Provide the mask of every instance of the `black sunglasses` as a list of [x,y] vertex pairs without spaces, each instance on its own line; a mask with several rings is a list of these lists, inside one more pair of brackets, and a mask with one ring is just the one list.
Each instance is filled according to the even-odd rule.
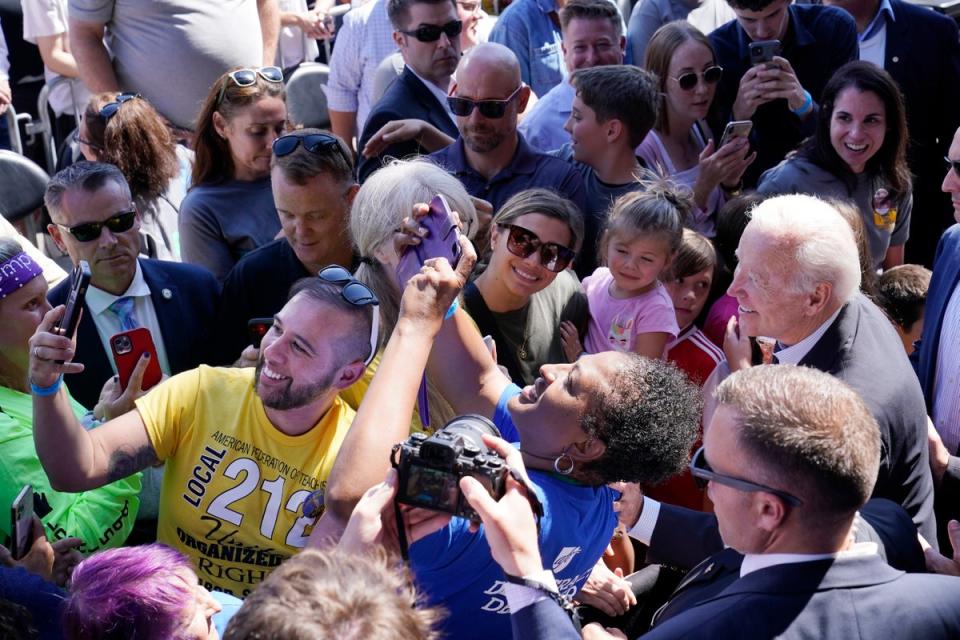
[[[233,81],[236,86],[241,87],[247,87],[256,84],[257,76],[259,76],[268,82],[275,83],[283,83],[283,72],[279,67],[273,66],[266,67],[238,69],[227,74],[227,78]],[[226,79],[219,93],[217,103],[218,104],[222,101],[227,85]]]
[[355,279],[349,270],[339,265],[330,265],[320,270],[318,274],[319,279],[326,283],[340,287],[342,298],[350,304],[358,307],[373,306],[370,340],[370,351],[364,363],[365,365],[369,365],[376,355],[379,341],[379,300],[372,290],[365,284]]
[[553,242],[543,243],[536,234],[531,231],[516,225],[499,223],[497,227],[508,229],[509,233],[507,241],[507,248],[512,254],[525,259],[535,252],[539,252],[539,257],[542,265],[548,270],[559,273],[566,269],[575,256],[575,252],[569,248]]
[[945,156],[944,159],[948,167],[948,170],[952,169],[960,177],[960,160],[952,160]]
[[108,228],[112,233],[122,233],[128,231],[133,227],[136,216],[136,210],[133,209],[120,212],[101,222],[96,222],[86,223],[70,227],[58,224],[57,226],[64,228],[79,242],[88,242],[96,240],[100,237],[104,227]]
[[128,93],[120,93],[115,97],[115,101],[107,104],[102,107],[99,112],[99,116],[105,121],[107,121],[113,117],[117,112],[122,104],[128,101],[142,97],[137,93]]
[[462,31],[462,21],[458,20],[453,20],[441,26],[436,25],[424,24],[420,25],[417,29],[410,31],[400,30],[400,33],[410,36],[421,42],[428,43],[435,42],[440,39],[441,34],[446,34],[449,39],[457,37]]
[[705,457],[704,447],[699,447],[689,464],[689,468],[698,487],[704,489],[709,481],[726,485],[739,490],[749,492],[765,492],[775,495],[791,506],[797,507],[803,504],[802,500],[787,492],[747,480],[715,472],[710,466]]
[[672,77],[678,84],[681,89],[687,91],[694,89],[698,83],[698,78],[702,78],[705,84],[710,85],[718,83],[722,77],[723,71],[722,67],[715,65],[705,69],[702,73],[692,72],[684,73],[677,77]]
[[498,119],[504,116],[507,107],[512,100],[516,97],[523,86],[522,82],[513,93],[505,99],[501,100],[485,100],[475,101],[470,99],[450,96],[446,97],[452,113],[460,117],[466,117],[470,115],[475,107],[479,110],[480,114],[485,117],[491,119]]
[[103,150],[102,146],[81,137],[79,129],[75,129],[72,135],[72,139],[77,143],[86,145],[93,149],[98,150]]
[[293,153],[301,143],[307,151],[316,155],[322,155],[329,150],[333,150],[346,160],[348,167],[352,167],[352,160],[348,158],[337,138],[330,134],[322,133],[304,135],[288,134],[281,136],[274,141],[272,147],[274,155],[278,157],[283,157]]

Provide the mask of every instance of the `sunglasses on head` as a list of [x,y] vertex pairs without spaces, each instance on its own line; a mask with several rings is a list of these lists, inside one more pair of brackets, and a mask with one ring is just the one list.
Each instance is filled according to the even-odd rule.
[[960,160],[952,160],[948,157],[945,156],[944,159],[948,167],[948,172],[951,168],[959,177],[960,175]]
[[462,31],[463,26],[461,20],[453,20],[441,26],[426,24],[420,25],[417,29],[410,31],[400,29],[400,33],[413,37],[420,42],[429,43],[439,41],[441,34],[445,34],[450,39],[457,37]]
[[136,215],[136,210],[133,209],[120,212],[101,222],[94,222],[81,224],[71,227],[58,224],[57,226],[66,229],[78,242],[89,242],[99,239],[104,227],[108,228],[112,233],[122,233],[130,230],[134,226]]
[[321,155],[331,151],[337,153],[347,161],[348,166],[352,166],[352,162],[346,155],[337,138],[330,134],[322,133],[304,135],[288,134],[281,136],[274,141],[272,147],[274,155],[278,157],[283,157],[293,153],[301,144],[309,152],[316,155]]
[[508,230],[507,248],[512,254],[525,259],[535,252],[539,252],[539,258],[542,265],[548,270],[559,273],[568,267],[575,256],[575,252],[569,248],[553,242],[543,243],[536,234],[531,231],[516,225],[500,223],[498,227]]
[[452,113],[460,117],[466,117],[470,115],[475,107],[479,110],[480,114],[485,117],[491,119],[500,119],[505,113],[506,109],[509,104],[519,93],[523,86],[522,82],[513,93],[505,99],[501,100],[485,100],[475,101],[470,99],[451,96],[446,97]]
[[114,102],[110,102],[102,107],[99,112],[99,116],[105,121],[107,121],[117,113],[121,105],[126,102],[141,97],[139,93],[128,93],[130,92],[118,94],[115,98]]
[[702,78],[705,84],[710,85],[718,83],[722,77],[723,71],[722,67],[715,65],[705,69],[702,73],[692,72],[688,72],[676,77],[670,77],[676,81],[681,89],[687,91],[694,89],[698,83],[698,78]]
[[319,279],[326,283],[340,287],[342,298],[350,304],[357,307],[373,306],[370,340],[370,351],[363,364],[369,365],[376,355],[379,338],[379,300],[369,287],[353,277],[352,273],[344,267],[337,265],[330,265],[320,270],[318,274]]
[[[227,76],[237,87],[247,87],[256,84],[258,76],[271,83],[283,83],[283,72],[279,67],[273,66],[239,69],[228,73]],[[217,103],[219,104],[223,98],[228,84],[225,80],[219,93]]]
[[706,488],[708,482],[714,482],[728,486],[741,491],[752,492],[766,492],[777,496],[790,505],[796,507],[803,504],[802,500],[787,492],[770,487],[744,479],[715,472],[710,466],[705,457],[704,447],[699,447],[689,464],[689,468],[697,486],[702,489]]

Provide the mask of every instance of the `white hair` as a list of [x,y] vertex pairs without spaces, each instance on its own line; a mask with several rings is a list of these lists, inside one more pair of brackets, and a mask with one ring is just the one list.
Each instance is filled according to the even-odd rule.
[[829,282],[833,289],[833,298],[844,303],[850,300],[860,288],[861,276],[858,249],[853,231],[848,223],[833,206],[814,196],[798,194],[777,196],[763,201],[752,210],[752,218],[745,229],[773,238],[772,243],[789,267],[789,274],[793,279],[793,289],[799,293],[811,293],[819,282]]

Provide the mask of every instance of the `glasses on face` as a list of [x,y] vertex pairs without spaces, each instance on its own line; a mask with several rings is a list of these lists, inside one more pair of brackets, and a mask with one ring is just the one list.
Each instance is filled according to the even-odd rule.
[[73,132],[72,137],[76,143],[85,145],[89,147],[98,151],[103,150],[103,147],[88,140],[81,137],[79,129],[78,129]]
[[539,258],[542,265],[548,270],[559,273],[566,269],[575,256],[575,252],[569,248],[553,242],[543,243],[536,234],[522,227],[510,224],[498,224],[499,228],[508,229],[507,249],[513,254],[524,259],[539,251]]
[[462,30],[462,21],[458,20],[453,20],[441,26],[426,24],[420,25],[417,29],[410,31],[401,30],[400,32],[406,35],[411,36],[420,42],[427,43],[437,42],[440,38],[441,34],[445,34],[450,39],[458,37]]
[[116,96],[114,101],[107,104],[102,107],[99,112],[99,116],[105,121],[110,120],[119,110],[121,105],[126,102],[141,97],[140,94],[134,93],[121,93]]
[[952,169],[959,178],[960,176],[960,160],[952,160],[948,157],[945,156],[944,159],[948,167],[948,171]]
[[453,114],[460,117],[468,117],[472,112],[474,108],[477,108],[482,116],[491,119],[497,119],[502,118],[510,102],[516,97],[523,86],[522,82],[513,93],[505,99],[501,100],[485,100],[475,101],[470,99],[450,96],[446,98]]
[[705,457],[704,447],[700,447],[694,455],[689,465],[690,470],[698,487],[704,489],[709,481],[726,485],[738,490],[748,492],[765,492],[775,495],[791,506],[797,507],[803,504],[802,500],[787,492],[739,478],[715,472],[710,466]]
[[[237,87],[247,87],[256,84],[257,76],[259,76],[268,82],[275,83],[283,83],[283,72],[279,67],[273,66],[239,69],[228,73],[227,76]],[[227,85],[226,80],[220,90],[217,102],[218,104],[222,101]]]
[[337,138],[330,134],[322,133],[304,135],[288,134],[281,136],[274,141],[272,147],[274,155],[278,157],[283,157],[293,153],[301,143],[307,151],[316,155],[322,155],[330,151],[337,153],[347,161],[348,166],[352,166],[352,161],[346,155]]
[[370,340],[370,351],[364,363],[368,366],[376,355],[379,338],[379,303],[378,299],[371,289],[361,282],[355,279],[349,270],[339,265],[330,265],[320,270],[318,276],[322,281],[339,287],[344,300],[356,307],[373,306]]
[[130,230],[134,226],[136,215],[136,210],[133,209],[120,212],[101,222],[96,222],[86,223],[70,227],[58,224],[57,226],[66,229],[78,242],[89,242],[99,239],[104,227],[108,228],[113,234],[122,233]]
[[723,71],[722,67],[716,65],[706,68],[702,73],[692,72],[688,72],[675,77],[670,78],[676,81],[681,89],[685,91],[689,91],[695,88],[698,83],[698,78],[702,78],[706,85],[712,85],[718,83],[722,77]]

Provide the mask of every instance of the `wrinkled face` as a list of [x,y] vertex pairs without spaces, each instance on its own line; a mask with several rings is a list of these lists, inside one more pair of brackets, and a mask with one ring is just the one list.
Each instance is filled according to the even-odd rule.
[[479,0],[457,0],[457,13],[459,18],[463,24],[463,30],[459,37],[461,49],[464,52],[479,42],[478,25],[483,16],[482,6]]
[[[504,287],[513,295],[525,299],[549,286],[558,274],[548,269],[542,264],[539,250],[524,258],[516,255],[507,248],[509,230],[495,225],[491,229],[491,243],[492,253],[488,269],[493,277],[502,282]],[[573,241],[570,229],[565,222],[539,213],[532,213],[521,216],[509,223],[534,233],[543,244],[552,242],[567,247],[572,247]]]
[[26,365],[28,358],[28,340],[35,332],[43,317],[52,308],[46,297],[48,286],[42,274],[31,279],[27,284],[0,300],[0,315],[3,319],[0,329],[0,352],[7,359],[17,362],[22,366]]
[[346,230],[350,206],[348,195],[351,185],[342,183],[327,174],[321,174],[309,180],[303,185],[296,184],[285,177],[280,169],[273,169],[271,181],[274,199],[284,234],[300,261],[312,269],[334,263],[338,257],[350,253],[350,243]]
[[130,230],[115,233],[106,227],[102,228],[99,238],[85,242],[78,241],[66,228],[93,222],[102,222],[120,213],[134,209],[129,192],[117,182],[108,179],[94,193],[75,188],[64,192],[59,211],[50,211],[54,224],[48,227],[59,247],[69,255],[75,267],[81,260],[87,260],[91,269],[91,284],[97,287],[112,290],[118,288],[113,283],[119,283],[121,290],[126,289],[136,273],[136,260],[140,249],[139,214]]
[[[488,153],[516,138],[520,96],[525,91],[522,89],[507,105],[503,116],[499,118],[486,118],[476,106],[467,117],[456,116],[458,128],[467,148],[476,153]],[[453,96],[477,101],[486,100],[505,100],[513,95],[518,87],[518,81],[509,73],[501,73],[491,72],[489,66],[473,65],[466,72],[458,74],[458,81],[452,93]]]
[[571,146],[574,160],[590,164],[592,160],[603,157],[608,147],[607,142],[607,123],[599,123],[595,111],[584,103],[579,94],[576,94],[572,103],[571,114],[564,126],[564,130],[570,134]]
[[[960,176],[954,168],[950,167],[947,171],[942,184],[942,190],[951,195],[951,200],[954,211],[954,216],[957,222],[960,223]],[[960,130],[959,128],[954,137],[951,145],[948,151],[948,159],[955,161],[960,161]]]
[[[717,85],[705,82],[702,75],[705,70],[715,65],[714,57],[706,46],[693,40],[687,40],[678,47],[671,59],[665,84],[666,88],[666,103],[668,111],[668,120],[672,122],[678,119],[694,121],[705,118],[714,96]],[[697,73],[697,85],[689,90],[682,89],[676,79],[688,73]]]
[[563,36],[562,47],[565,63],[569,72],[599,66],[623,64],[625,38],[617,35],[615,27],[606,19],[575,18],[569,22]]
[[830,141],[835,151],[854,173],[862,173],[867,162],[879,151],[883,144],[887,127],[885,107],[880,98],[874,92],[863,92],[855,88],[851,87],[841,91],[837,96],[830,122]]
[[707,268],[701,271],[687,276],[665,281],[665,286],[673,302],[678,324],[683,330],[691,325],[701,312],[707,300],[711,289],[713,277],[713,268]]
[[607,244],[606,263],[611,272],[616,288],[614,295],[621,298],[632,297],[650,290],[656,285],[659,275],[669,263],[672,256],[668,242],[661,234],[641,235],[613,231]]
[[342,312],[312,299],[301,293],[289,301],[274,318],[274,323],[262,340],[260,358],[255,375],[256,391],[266,407],[278,410],[290,410],[305,406],[319,399],[332,385],[343,363],[336,347],[339,339],[353,331],[349,317]]
[[766,7],[757,11],[735,7],[733,10],[737,17],[738,23],[752,41],[758,41],[778,39],[782,40],[786,33],[789,20],[788,6],[791,0],[775,0]]
[[[420,76],[432,82],[445,91],[451,75],[455,70],[460,58],[461,52],[460,38],[456,36],[451,38],[442,32],[437,42],[420,42],[413,36],[395,32],[395,40],[406,64],[410,66]],[[404,31],[415,31],[419,26],[430,25],[440,27],[459,19],[457,8],[450,2],[430,4],[420,2],[409,6],[409,19]]]
[[264,96],[255,102],[239,109],[229,121],[218,114],[214,114],[214,125],[218,134],[227,141],[234,165],[234,178],[240,180],[256,180],[269,175],[273,141],[283,133],[286,120],[286,110],[284,101],[281,97]]
[[222,610],[221,604],[213,598],[209,591],[197,582],[197,577],[190,571],[185,569],[177,573],[194,592],[195,598],[184,611],[184,623],[178,636],[184,640],[219,640],[219,634],[211,618]]
[[777,339],[790,346],[805,337],[802,325],[806,298],[803,294],[795,292],[790,274],[795,270],[796,264],[788,264],[772,240],[764,234],[754,231],[749,224],[743,233],[737,252],[739,262],[727,294],[737,298],[739,306],[739,325],[741,333],[751,336],[765,336]]

